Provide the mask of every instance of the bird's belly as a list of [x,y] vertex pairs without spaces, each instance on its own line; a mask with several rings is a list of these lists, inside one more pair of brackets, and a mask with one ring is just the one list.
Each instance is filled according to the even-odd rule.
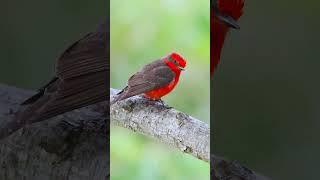
[[175,79],[172,81],[167,85],[163,87],[158,88],[144,93],[144,95],[148,98],[155,100],[161,99],[161,97],[165,96],[167,94],[172,91],[177,83],[177,82]]

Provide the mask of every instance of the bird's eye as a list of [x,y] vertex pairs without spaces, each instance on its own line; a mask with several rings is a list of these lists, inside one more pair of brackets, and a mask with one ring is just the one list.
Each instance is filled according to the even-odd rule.
[[167,58],[176,65],[178,65],[179,64],[177,60],[171,57]]

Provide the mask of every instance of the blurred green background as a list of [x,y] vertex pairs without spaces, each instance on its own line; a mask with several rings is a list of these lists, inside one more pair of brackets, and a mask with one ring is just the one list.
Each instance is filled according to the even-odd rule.
[[213,110],[211,114],[213,118],[214,148],[215,153],[241,162],[251,168],[274,179],[287,180],[319,180],[320,143],[319,139],[320,135],[320,91],[319,76],[320,58],[319,54],[320,30],[320,1],[301,1],[278,0],[260,1],[246,0],[244,16],[240,19],[241,31],[232,30],[226,42],[222,56],[222,63],[219,67],[213,83]]
[[0,83],[4,83],[20,87],[32,89],[37,89],[42,86],[50,80],[54,74],[54,65],[57,59],[65,49],[90,31],[94,31],[99,23],[104,21],[108,10],[108,2],[104,0],[88,1],[87,0],[69,1],[60,0],[54,1],[43,1],[39,0],[25,1],[15,1],[5,0],[1,2],[0,11],[0,79]]
[[[127,79],[144,65],[164,56],[173,51],[178,52],[187,59],[187,67],[180,77],[180,81],[175,89],[170,94],[163,98],[164,101],[177,109],[209,123],[210,98],[209,93],[209,59],[210,55],[209,4],[208,0],[194,1],[170,0],[159,1],[137,0],[136,1],[124,0],[121,1],[111,0],[111,7],[111,87],[121,89],[126,85]],[[146,137],[125,129],[111,126],[111,180],[161,180],[166,179],[179,180],[209,179],[209,164],[173,149]]]

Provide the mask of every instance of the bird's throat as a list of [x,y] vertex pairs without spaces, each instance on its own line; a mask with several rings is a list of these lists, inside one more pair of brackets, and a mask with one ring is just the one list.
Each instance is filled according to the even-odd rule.
[[169,65],[169,67],[176,75],[177,76],[179,77],[181,72],[180,68],[178,66],[166,59],[164,60],[167,65],[168,67]]

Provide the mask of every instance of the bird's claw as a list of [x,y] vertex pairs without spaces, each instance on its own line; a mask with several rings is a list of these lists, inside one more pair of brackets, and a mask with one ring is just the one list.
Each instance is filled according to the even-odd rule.
[[171,107],[164,103],[164,101],[160,99],[148,99],[151,101],[148,101],[153,103],[151,104],[150,102],[149,105],[156,105],[157,102],[161,104],[161,105],[167,109],[171,109],[174,107]]
[[164,107],[165,105],[165,104],[163,100],[159,99],[155,100],[154,101],[161,103]]
[[162,104],[162,106],[163,106],[167,109],[172,109],[173,107],[168,106],[170,105],[165,104],[163,100],[159,99],[158,100],[154,100]]

